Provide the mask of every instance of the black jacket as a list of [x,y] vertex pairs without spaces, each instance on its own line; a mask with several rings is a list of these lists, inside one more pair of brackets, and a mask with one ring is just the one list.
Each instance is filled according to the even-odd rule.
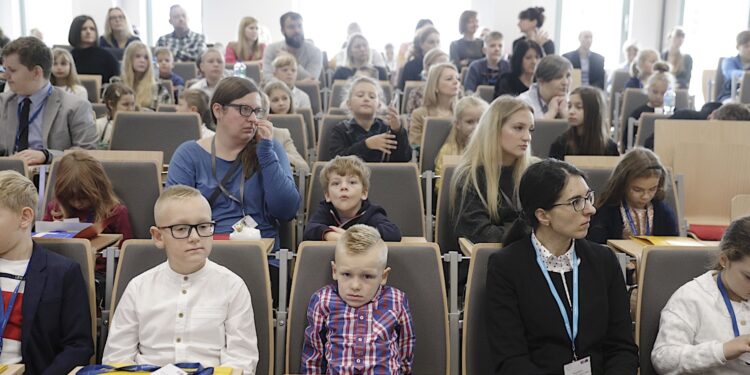
[[[563,374],[563,366],[573,360],[571,345],[559,308],[536,261],[536,255],[529,236],[502,249],[490,256],[488,267],[486,298],[486,316],[491,356],[495,374]],[[631,319],[623,276],[615,256],[609,248],[583,240],[575,240],[575,249],[579,262],[579,330],[576,340],[576,351],[579,359],[590,356],[592,375],[635,375],[638,367],[638,350],[634,342]],[[551,279],[566,308],[572,325],[572,312],[568,302],[560,273],[549,272]],[[564,274],[572,294],[572,271]]]
[[78,366],[87,365],[94,352],[91,319],[88,297],[80,266],[72,260],[46,250],[35,243],[28,267],[22,300],[22,336],[21,340],[22,360],[26,367],[26,375],[45,374],[53,375],[66,374]]
[[[452,216],[454,217],[455,233],[458,238],[465,237],[475,243],[487,243],[502,242],[506,232],[518,216],[517,210],[509,205],[505,200],[501,199],[499,215],[499,221],[494,221],[490,218],[489,213],[474,188],[470,184],[467,192],[458,191],[456,202],[454,202],[455,211]],[[500,187],[507,197],[513,200],[513,166],[501,168]],[[479,187],[483,195],[486,195],[486,188],[484,172],[479,168]]]
[[524,84],[513,72],[507,72],[502,74],[498,79],[495,85],[494,98],[504,95],[518,96],[530,88]]
[[[606,77],[604,66],[604,57],[601,55],[593,52],[589,52],[589,85],[597,87],[603,90],[605,85]],[[575,69],[581,69],[581,63],[578,49],[562,55],[569,60]]]
[[355,217],[345,222],[341,222],[339,215],[332,203],[322,200],[316,211],[310,218],[305,228],[303,240],[319,241],[324,240],[324,235],[331,230],[328,226],[334,226],[346,229],[356,224],[364,224],[376,228],[384,241],[396,242],[401,241],[401,233],[398,227],[388,219],[385,209],[377,205],[369,203],[369,200],[364,200],[360,209]]
[[[560,160],[564,160],[566,155],[584,155],[579,153],[571,153],[568,149],[567,136],[566,134],[562,134],[551,144],[548,157]],[[616,143],[611,139],[607,138],[605,150],[602,156],[620,156],[619,151]]]
[[331,131],[330,146],[331,155],[339,155],[343,156],[354,155],[358,156],[366,162],[379,162],[383,161],[398,162],[407,162],[411,160],[412,156],[412,150],[409,144],[408,137],[406,130],[403,126],[395,134],[396,136],[397,148],[391,152],[390,156],[385,156],[381,151],[369,149],[365,143],[367,138],[371,136],[383,133],[389,130],[389,126],[380,118],[376,118],[369,131],[366,131],[353,120],[345,120],[335,125]]
[[[604,244],[610,239],[622,239],[624,223],[621,216],[619,204],[611,204],[599,208],[591,220],[591,225],[587,237],[588,240],[599,243]],[[678,236],[679,234],[677,219],[672,209],[662,201],[653,201],[654,212],[652,236]]]

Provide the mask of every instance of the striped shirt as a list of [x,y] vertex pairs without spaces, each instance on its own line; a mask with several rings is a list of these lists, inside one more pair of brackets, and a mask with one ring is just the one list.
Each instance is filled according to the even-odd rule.
[[365,374],[369,375],[390,374],[411,374],[415,336],[408,301],[404,292],[389,286],[381,286],[372,301],[358,308],[349,307],[340,297],[336,285],[332,284],[319,289],[311,298],[307,313],[308,326],[305,330],[305,340],[302,353],[300,374]]
[[[15,288],[20,284],[17,297],[14,304],[9,321],[4,332],[2,334],[3,346],[0,355],[0,363],[5,364],[14,364],[22,362],[21,347],[22,321],[22,315],[23,295],[25,287],[25,281],[21,281],[12,277],[6,277],[4,276],[0,278],[0,287],[2,288],[3,312],[7,307]],[[13,261],[4,259],[0,259],[0,272],[11,275],[18,276],[24,276],[29,263],[29,259]]]

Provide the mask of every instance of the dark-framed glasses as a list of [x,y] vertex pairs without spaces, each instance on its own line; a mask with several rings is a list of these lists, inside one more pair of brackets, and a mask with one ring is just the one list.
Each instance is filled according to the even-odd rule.
[[204,222],[206,223],[193,224],[195,225],[187,224],[176,224],[168,226],[158,227],[156,228],[163,229],[169,229],[173,238],[178,239],[183,239],[188,238],[191,234],[194,228],[199,237],[209,237],[213,236],[215,228],[215,222]]
[[593,206],[595,200],[595,196],[594,191],[589,191],[585,196],[581,196],[573,198],[567,202],[563,203],[553,204],[552,207],[570,205],[575,212],[580,212],[584,210],[587,202]]
[[258,119],[262,119],[266,117],[267,111],[261,107],[255,108],[247,105],[239,104],[225,104],[224,107],[233,107],[237,109],[241,116],[246,117],[250,117],[254,113]]

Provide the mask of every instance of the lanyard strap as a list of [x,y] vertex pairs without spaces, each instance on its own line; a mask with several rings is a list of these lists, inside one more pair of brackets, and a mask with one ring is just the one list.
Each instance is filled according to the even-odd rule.
[[[623,209],[625,212],[628,223],[632,233],[635,236],[641,235],[640,232],[640,227],[636,228],[634,220],[632,216],[629,208],[626,201],[624,200],[622,201]],[[652,233],[650,225],[649,214],[649,205],[647,205],[646,210],[646,215],[645,222],[646,230],[644,235],[650,236]]]
[[[577,360],[575,341],[578,333],[579,321],[579,289],[578,266],[577,258],[575,250],[571,252],[572,257],[573,279],[573,302],[571,307],[573,314],[573,322],[572,327],[565,307],[561,299],[557,290],[552,281],[548,271],[542,259],[541,251],[532,240],[532,244],[536,252],[536,259],[539,267],[557,304],[563,319],[568,337],[570,338],[574,361]],[[565,277],[564,274],[561,273],[561,277]]]
[[[18,295],[21,284],[25,279],[25,271],[23,276],[13,275],[5,273],[0,273],[0,277],[4,277],[14,279],[19,281],[15,288],[10,298],[7,306],[4,306],[4,300],[1,295],[0,295],[0,314],[2,314],[0,317],[0,353],[2,352],[3,344],[3,336],[10,319],[12,312],[14,306]],[[0,289],[0,294],[1,294],[1,287]]]
[[[229,169],[223,180],[218,180],[216,173],[216,155],[215,136],[211,143],[211,158],[213,178],[218,182],[218,188],[231,200],[239,204],[242,212],[242,217],[246,216],[244,205],[244,194],[246,177],[243,169],[242,173],[242,177],[239,192],[240,190],[240,195],[239,199],[225,188],[223,182],[228,180],[231,175],[237,167]],[[232,164],[240,166],[241,161],[238,159]],[[238,154],[237,158],[240,158]]]
[[[154,372],[160,369],[160,366],[145,364],[139,365],[131,365],[119,367],[116,367],[108,365],[87,365],[80,369],[76,374],[79,375],[94,375],[115,372]],[[204,368],[200,363],[178,363],[173,365],[184,370],[195,370],[190,375],[212,375],[214,371],[213,367]]]
[[729,298],[728,293],[721,278],[722,272],[718,272],[717,281],[718,288],[721,294],[726,306],[731,319],[734,336],[737,337],[740,335],[736,317],[733,307]]
[[[44,108],[47,100],[51,95],[54,88],[50,85],[46,95],[37,109],[30,117],[27,125],[29,128],[34,121],[39,115]],[[20,123],[21,114],[22,108],[22,102],[18,104],[17,113],[17,118],[19,121],[19,125],[16,137],[15,147],[18,148],[19,143],[21,134]],[[33,103],[29,102],[30,107]]]

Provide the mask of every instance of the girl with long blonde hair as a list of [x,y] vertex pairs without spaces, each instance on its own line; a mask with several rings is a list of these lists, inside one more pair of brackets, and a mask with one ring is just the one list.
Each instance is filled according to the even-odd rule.
[[225,63],[232,64],[238,61],[253,61],[262,60],[266,45],[259,42],[259,33],[258,22],[255,18],[247,16],[241,19],[238,32],[238,37],[237,41],[233,41],[228,43],[225,53]]
[[172,100],[168,90],[157,82],[152,61],[152,56],[149,48],[143,42],[138,41],[132,43],[126,48],[123,60],[121,76],[122,82],[132,88],[135,94],[136,104],[141,107],[155,109],[158,104],[172,104]]
[[421,145],[422,134],[426,117],[453,117],[453,108],[459,97],[462,90],[459,78],[459,74],[455,66],[450,63],[442,63],[432,66],[429,70],[424,90],[424,96],[422,102],[422,106],[413,111],[411,117],[411,123],[409,129],[409,142],[413,145]]
[[85,87],[81,85],[72,55],[67,50],[59,48],[52,48],[53,58],[52,74],[50,76],[50,80],[51,84],[62,89],[67,92],[79,97],[84,100],[88,101],[88,93]]

